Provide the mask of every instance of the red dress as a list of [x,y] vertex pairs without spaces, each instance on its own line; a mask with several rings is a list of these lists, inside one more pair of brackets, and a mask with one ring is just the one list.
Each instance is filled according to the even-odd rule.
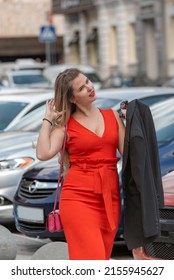
[[109,259],[112,251],[113,243],[120,219],[120,197],[119,182],[116,164],[119,159],[115,156],[118,145],[118,125],[114,112],[110,109],[108,110],[100,110],[104,119],[105,127],[103,135],[100,137],[71,117],[68,123],[67,130],[69,137],[66,147],[70,156],[70,167],[64,181],[59,204],[61,218],[63,225],[66,238],[68,245],[69,255],[69,259],[78,260],[104,260]]

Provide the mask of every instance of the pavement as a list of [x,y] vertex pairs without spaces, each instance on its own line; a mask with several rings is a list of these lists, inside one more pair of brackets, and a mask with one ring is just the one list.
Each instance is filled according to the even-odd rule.
[[[0,259],[3,260],[15,260],[68,260],[68,254],[67,243],[60,241],[61,242],[54,241],[54,242],[49,239],[41,239],[28,237],[22,234],[17,232],[13,232],[9,231],[5,226],[0,225]],[[121,242],[115,242],[114,245],[111,260],[120,260],[133,259],[131,252],[127,250],[127,248],[122,240]]]

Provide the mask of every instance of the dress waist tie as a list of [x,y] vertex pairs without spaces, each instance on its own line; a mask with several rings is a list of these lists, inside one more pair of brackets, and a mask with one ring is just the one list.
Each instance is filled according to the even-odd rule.
[[82,167],[83,171],[86,172],[88,171],[93,172],[94,178],[94,190],[93,188],[94,193],[98,194],[102,194],[106,213],[107,217],[111,230],[114,230],[116,226],[112,208],[112,195],[110,185],[110,181],[112,185],[113,180],[110,180],[110,174],[112,178],[112,174],[108,171],[113,171],[117,172],[116,163],[119,160],[119,157],[115,162],[115,163],[111,163],[91,164],[84,162],[80,164],[80,163],[74,164],[76,163],[72,163],[73,165],[77,165],[78,167]]

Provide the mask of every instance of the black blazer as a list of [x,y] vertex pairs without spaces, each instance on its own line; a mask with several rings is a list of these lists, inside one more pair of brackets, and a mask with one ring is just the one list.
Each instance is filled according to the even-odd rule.
[[164,202],[163,189],[162,184],[156,134],[153,119],[149,107],[137,100],[133,100],[128,105],[126,116],[126,132],[125,137],[123,158],[122,177],[124,200],[124,237],[128,247],[128,249],[133,249],[152,241],[158,237],[160,233],[159,216],[159,208],[164,206]]

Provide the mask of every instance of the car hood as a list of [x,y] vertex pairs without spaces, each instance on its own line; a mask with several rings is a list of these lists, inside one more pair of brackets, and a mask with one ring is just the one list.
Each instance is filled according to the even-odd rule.
[[58,176],[59,167],[58,158],[56,157],[52,159],[51,160],[37,163],[37,165],[33,168],[32,168],[26,172],[25,171],[24,177],[33,180],[37,180],[57,182]]
[[19,152],[20,153],[27,150],[27,149],[34,150],[32,146],[32,143],[35,143],[37,139],[38,135],[38,133],[34,132],[2,132],[4,133],[0,133],[0,145],[1,149],[0,154],[0,159],[5,159],[9,157],[13,156]]
[[162,178],[163,185],[164,195],[165,206],[174,206],[174,171],[171,172],[164,176]]

